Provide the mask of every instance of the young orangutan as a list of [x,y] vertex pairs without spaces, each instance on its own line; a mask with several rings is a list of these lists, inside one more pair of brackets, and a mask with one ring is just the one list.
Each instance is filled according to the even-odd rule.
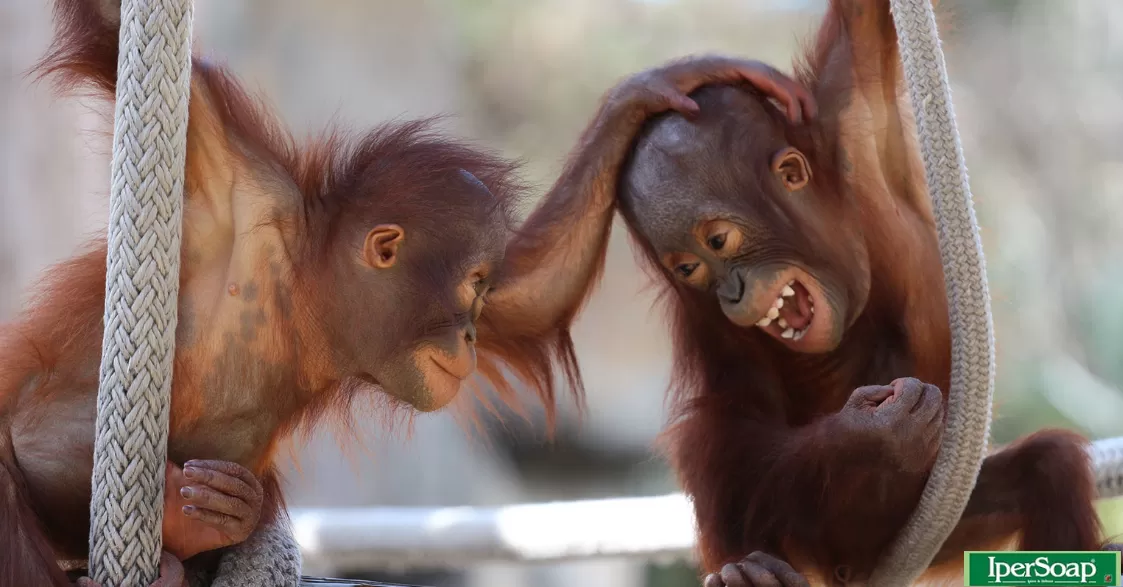
[[[916,507],[939,448],[950,373],[950,337],[941,259],[908,97],[903,89],[896,36],[887,0],[831,0],[817,38],[797,68],[798,79],[813,93],[820,114],[804,125],[792,125],[764,98],[746,88],[710,87],[692,94],[702,110],[692,121],[672,113],[654,118],[640,134],[619,193],[622,214],[647,260],[662,277],[675,341],[675,422],[667,432],[672,461],[696,511],[706,587],[807,584],[805,580],[863,583]],[[1023,550],[1096,550],[1105,543],[1094,507],[1094,485],[1085,439],[1072,432],[1047,429],[987,458],[966,513],[925,579],[961,569],[962,551],[1004,547],[1014,541]]]
[[[916,506],[939,447],[950,372],[950,340],[942,265],[910,107],[902,87],[896,36],[887,0],[832,0],[815,41],[797,67],[797,77],[815,99],[799,103],[810,113],[802,124],[783,118],[768,98],[751,88],[716,84],[690,94],[701,110],[692,118],[672,112],[653,117],[641,132],[620,177],[619,209],[643,256],[660,278],[674,340],[674,420],[666,435],[673,465],[695,508],[706,587],[805,585],[808,580],[864,582]],[[1021,549],[1090,550],[1103,545],[1085,439],[1068,431],[1050,430],[1037,433],[987,458],[965,515],[937,558],[929,578],[943,570],[959,571],[962,550],[1004,547],[1015,540]],[[539,386],[551,381],[551,351],[565,350],[572,313],[546,338],[517,340],[524,356],[537,358]],[[592,232],[579,221],[586,216],[572,211],[559,217],[575,233],[597,236],[588,247],[603,246],[608,231]],[[561,353],[561,368],[574,381],[579,375],[571,354]]]
[[[381,391],[394,403],[428,412],[447,405],[476,368],[476,346],[526,373],[529,363],[509,346],[526,337],[543,338],[583,301],[585,280],[597,270],[603,249],[589,241],[611,218],[615,175],[635,133],[648,116],[670,109],[691,114],[695,106],[684,94],[708,82],[750,81],[791,104],[790,85],[761,63],[704,57],[633,76],[610,93],[574,151],[571,162],[540,208],[515,235],[509,230],[518,189],[511,163],[436,134],[420,121],[352,134],[336,128],[319,141],[302,146],[220,66],[198,59],[193,62],[179,303],[171,413],[164,538],[166,550],[158,586],[176,586],[184,580],[179,561],[244,540],[255,527],[285,514],[272,459],[279,443],[299,427],[337,417],[357,394]],[[89,531],[90,484],[106,272],[105,240],[48,270],[33,302],[0,334],[0,536],[0,585],[69,585],[56,560],[85,558]],[[39,72],[58,75],[64,86],[88,86],[102,99],[112,100],[116,84],[118,20],[112,1],[60,0],[56,4],[56,37]],[[554,221],[572,210],[590,211],[583,226],[593,233],[574,232]],[[553,410],[553,388],[544,391],[547,413]],[[479,323],[493,285],[488,321]],[[518,401],[508,386],[503,399]]]

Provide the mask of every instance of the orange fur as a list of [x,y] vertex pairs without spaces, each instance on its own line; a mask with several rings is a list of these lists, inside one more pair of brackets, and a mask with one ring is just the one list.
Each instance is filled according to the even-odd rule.
[[[274,460],[293,435],[326,422],[349,431],[352,402],[369,395],[371,386],[341,373],[333,342],[349,324],[328,323],[320,311],[328,294],[321,283],[338,245],[366,221],[387,219],[412,226],[414,238],[435,241],[453,223],[499,217],[499,225],[471,238],[481,243],[504,238],[523,187],[514,174],[515,164],[437,134],[430,119],[386,126],[360,135],[335,126],[306,144],[298,143],[263,103],[247,93],[220,65],[193,59],[185,184],[184,227],[169,444],[170,459],[209,458],[239,462],[261,477],[266,494],[262,521],[285,512]],[[48,269],[29,305],[0,336],[0,466],[16,487],[35,488],[0,493],[0,532],[19,543],[0,553],[0,584],[62,584],[56,569],[43,568],[43,561],[83,556],[88,535],[89,471],[92,464],[93,399],[97,390],[105,291],[106,243],[103,235],[91,242],[89,250]],[[116,83],[117,24],[111,1],[56,0],[54,43],[34,71],[53,78],[63,90],[88,90],[94,98],[112,102]],[[427,270],[414,272],[419,295],[446,306],[456,292],[439,290],[459,268],[455,257],[435,255]],[[446,196],[463,169],[488,188],[488,197]],[[404,402],[380,393],[372,412],[389,422],[408,411]],[[501,399],[513,405],[525,400],[512,392]],[[552,394],[543,396],[548,415],[554,411]],[[410,344],[404,339],[386,348]],[[14,553],[37,552],[37,558]]]

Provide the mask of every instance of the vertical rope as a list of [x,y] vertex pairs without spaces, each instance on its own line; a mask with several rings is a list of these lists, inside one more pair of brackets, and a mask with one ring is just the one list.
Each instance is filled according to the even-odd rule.
[[105,313],[94,452],[90,539],[90,576],[106,587],[145,586],[156,580],[161,549],[162,507],[178,291],[182,209],[191,60],[192,0],[124,0],[121,4],[120,46],[112,160]]
[[993,326],[983,250],[952,102],[944,58],[930,0],[891,0],[891,10],[897,32],[905,80],[914,110],[928,187],[933,203],[946,282],[952,341],[952,370],[947,420],[939,455],[917,509],[870,581],[872,585],[898,586],[911,584],[923,573],[962,516],[987,450],[995,370]]

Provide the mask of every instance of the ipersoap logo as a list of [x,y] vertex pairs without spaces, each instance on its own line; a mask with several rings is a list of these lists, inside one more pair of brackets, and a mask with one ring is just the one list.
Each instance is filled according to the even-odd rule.
[[1103,587],[1120,585],[1120,551],[1073,552],[1047,551],[1034,552],[982,551],[969,551],[964,553],[964,578],[966,587],[1013,586],[1090,586]]

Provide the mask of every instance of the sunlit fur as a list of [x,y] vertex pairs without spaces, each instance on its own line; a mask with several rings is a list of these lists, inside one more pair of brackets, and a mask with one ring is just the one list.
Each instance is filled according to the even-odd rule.
[[[385,216],[411,227],[411,250],[429,256],[411,274],[417,299],[448,306],[456,297],[456,289],[458,262],[437,239],[422,247],[423,235],[440,234],[464,218],[491,218],[469,238],[478,243],[509,239],[522,188],[511,162],[440,135],[429,120],[385,125],[368,132],[354,132],[339,124],[305,143],[296,141],[261,101],[247,93],[222,66],[195,58],[192,72],[180,302],[169,446],[172,458],[208,458],[193,451],[233,454],[262,478],[266,494],[263,523],[285,511],[274,459],[295,433],[327,421],[347,432],[352,403],[370,403],[373,416],[396,422],[408,406],[363,382],[333,372],[338,359],[325,350],[335,329],[354,325],[327,323],[313,308],[330,296],[319,279],[327,260],[345,253],[348,235]],[[88,536],[92,425],[102,339],[107,245],[103,234],[74,256],[48,269],[22,313],[0,331],[0,531],[10,539],[0,554],[0,583],[16,585],[68,585],[54,561],[60,556],[84,556]],[[62,91],[84,90],[104,104],[115,97],[118,35],[114,2],[58,0],[55,5],[55,38],[50,50],[33,72],[53,80]],[[491,191],[486,199],[465,198],[464,169]],[[393,314],[396,309],[377,306],[377,292],[368,292],[366,306],[351,311]],[[228,349],[201,335],[238,333],[244,338]],[[26,459],[16,464],[10,426]],[[521,399],[512,388],[499,399],[517,406]],[[30,491],[31,477],[51,491]],[[471,412],[478,406],[460,399],[457,405]],[[245,266],[226,268],[231,257]],[[229,408],[252,417],[225,415]],[[554,406],[549,400],[543,408],[552,417]],[[249,196],[233,200],[234,189]],[[225,284],[232,274],[243,280]]]

